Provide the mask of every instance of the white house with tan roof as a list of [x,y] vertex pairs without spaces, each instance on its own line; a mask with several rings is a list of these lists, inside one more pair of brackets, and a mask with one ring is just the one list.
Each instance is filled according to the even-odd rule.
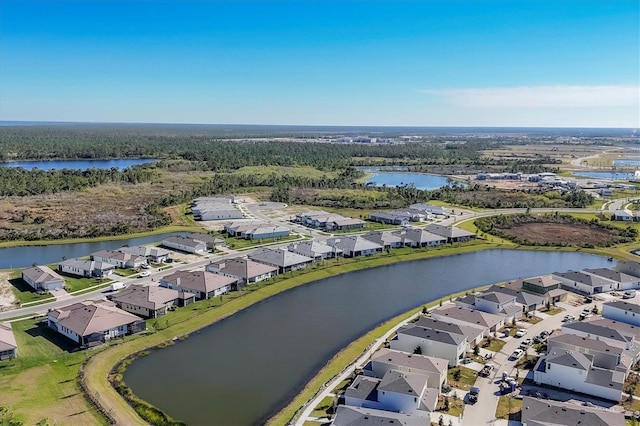
[[124,253],[129,253],[136,256],[141,256],[145,258],[149,261],[157,263],[161,263],[165,261],[170,255],[170,251],[163,249],[159,247],[153,247],[141,246],[140,245],[136,246],[122,247],[117,250]]
[[65,279],[61,276],[49,268],[48,266],[40,265],[41,266],[36,266],[22,270],[22,279],[28,284],[36,290],[44,290],[48,291],[65,287]]
[[403,247],[404,245],[402,238],[396,234],[391,231],[375,231],[362,235],[362,237],[368,240],[383,246],[384,249],[397,248]]
[[207,253],[207,246],[206,242],[182,236],[173,236],[162,240],[162,246],[187,253],[198,254]]
[[206,271],[177,271],[161,278],[160,283],[162,287],[185,292],[193,293],[198,300],[206,299],[228,293],[232,290],[237,281],[236,278],[217,274]]
[[298,254],[287,250],[283,248],[261,248],[248,255],[249,259],[261,263],[278,268],[278,273],[283,273],[303,269],[311,265],[314,260],[313,258]]
[[6,323],[0,322],[0,361],[16,358],[17,356],[17,344],[12,329],[11,323]]
[[431,311],[431,317],[442,321],[485,328],[487,331],[492,332],[499,330],[504,326],[506,317],[503,315],[496,315],[485,312],[465,308],[456,306],[444,306]]
[[344,236],[346,237],[332,238],[328,239],[327,242],[330,246],[334,246],[342,250],[345,257],[367,256],[382,252],[383,250],[383,246],[377,243],[368,240],[360,236]]
[[98,262],[109,263],[121,268],[138,268],[142,265],[147,263],[146,257],[126,252],[111,250],[101,250],[91,254],[91,260]]
[[116,267],[114,264],[97,261],[77,259],[74,258],[65,260],[57,264],[58,271],[66,274],[90,278],[93,277],[108,277],[115,271]]
[[49,310],[47,317],[48,326],[63,335],[83,346],[101,343],[116,337],[137,333],[146,329],[146,323],[138,317],[116,307],[115,303],[105,300],[80,302],[56,309]]
[[421,228],[413,228],[411,229],[405,229],[398,231],[393,231],[397,236],[401,238],[404,245],[410,247],[427,247],[438,246],[447,243],[447,238],[433,233]]
[[320,261],[326,259],[334,258],[338,256],[342,256],[343,252],[342,249],[332,246],[320,241],[311,240],[309,241],[295,242],[288,245],[288,250],[301,255],[312,258],[316,261]]
[[235,278],[239,285],[246,285],[263,281],[277,275],[279,269],[276,267],[257,262],[250,259],[238,257],[238,258],[225,259],[217,261],[213,261],[206,266],[206,270],[213,273],[234,278]]

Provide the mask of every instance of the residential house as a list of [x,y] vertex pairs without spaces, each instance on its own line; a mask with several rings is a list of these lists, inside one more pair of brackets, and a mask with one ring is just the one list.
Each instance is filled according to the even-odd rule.
[[486,312],[454,306],[444,306],[431,311],[431,317],[441,321],[450,322],[462,325],[481,327],[492,333],[502,328],[505,324],[505,316],[492,314]]
[[580,271],[575,271],[571,270],[566,272],[555,272],[552,274],[555,279],[561,282],[561,286],[566,289],[572,291],[590,295],[610,291],[614,289],[616,285],[613,281],[600,276],[590,274]]
[[593,365],[600,368],[623,371],[627,374],[627,362],[620,364],[627,355],[622,347],[611,345],[604,341],[598,339],[586,337],[560,331],[552,334],[547,341],[547,353],[562,351],[578,352],[593,356]]
[[43,266],[36,266],[22,270],[22,279],[34,289],[37,290],[44,290],[46,291],[63,288],[65,287],[65,279],[47,266],[41,265]]
[[631,275],[613,269],[605,268],[595,268],[593,269],[584,269],[583,272],[598,276],[614,282],[615,286],[614,290],[619,290],[640,289],[640,279]]
[[57,264],[58,272],[83,277],[108,277],[115,271],[116,267],[114,264],[96,261],[76,259],[67,259]]
[[13,359],[17,357],[17,344],[12,329],[11,323],[6,323],[0,322],[0,362],[9,359]]
[[245,232],[253,230],[262,226],[269,225],[265,222],[261,221],[250,221],[248,222],[232,222],[224,224],[224,231],[228,236],[238,238],[245,238]]
[[[108,296],[108,299],[114,302],[118,308],[145,318],[156,318],[166,314],[171,307],[179,305],[180,296],[179,291],[154,285],[146,286],[132,285],[116,293]],[[190,298],[194,299],[195,295],[190,293]]]
[[619,260],[615,268],[614,269],[623,273],[636,277],[640,278],[640,264],[639,262],[624,260]]
[[288,236],[291,232],[288,228],[281,226],[258,221],[259,222],[236,222],[225,224],[224,229],[227,234],[232,237],[241,238],[252,240],[270,238],[280,238]]
[[383,424],[390,425],[415,426],[424,426],[425,418],[423,417],[404,413],[400,413],[346,405],[338,405],[335,415],[330,425],[333,426],[379,426]]
[[519,291],[508,287],[504,287],[496,285],[492,285],[485,293],[501,293],[515,297],[515,303],[521,307],[523,313],[526,313],[541,309],[545,306],[545,299],[535,294],[524,291]]
[[431,388],[427,387],[427,376],[414,373],[407,373],[391,370],[380,379],[367,377],[362,375],[358,376],[345,392],[345,405],[403,413],[426,417],[435,410],[440,389]]
[[450,213],[448,209],[442,206],[440,206],[429,204],[416,203],[409,206],[409,208],[420,211],[430,214],[442,216],[448,216]]
[[383,251],[383,247],[381,245],[368,240],[360,236],[346,236],[338,238],[329,238],[326,243],[339,249],[343,250],[343,255],[346,257],[369,256]]
[[239,258],[225,259],[212,262],[206,266],[206,270],[213,273],[234,278],[241,289],[246,285],[259,282],[268,279],[277,275],[278,271],[277,267],[264,264],[249,259],[237,257]]
[[48,326],[63,335],[83,346],[89,346],[105,342],[113,338],[146,330],[145,322],[138,317],[116,307],[115,303],[105,300],[85,301],[72,304],[61,308],[48,310],[47,317]]
[[328,231],[341,230],[359,230],[363,229],[366,222],[359,219],[343,217],[345,218],[335,219],[329,223],[325,229]]
[[393,370],[403,373],[416,373],[427,377],[427,386],[431,388],[440,389],[447,382],[447,377],[448,361],[445,359],[416,354],[385,348],[381,348],[373,354],[370,362],[365,369],[365,373],[369,373],[374,377],[381,378],[389,372]]
[[323,229],[327,231],[337,230],[358,229],[363,229],[365,222],[361,220],[345,217],[338,214],[330,213],[323,211],[308,211],[308,212],[296,215],[294,221],[309,227]]
[[375,231],[362,235],[363,238],[382,246],[385,251],[392,248],[399,248],[404,246],[403,242],[401,237],[390,231]]
[[523,313],[522,307],[516,303],[516,296],[503,293],[504,292],[485,292],[474,297],[475,301],[474,308],[483,312],[487,312],[492,314],[505,316],[505,322],[512,322],[517,319],[517,317]]
[[395,231],[395,234],[401,238],[404,245],[410,247],[423,247],[438,246],[446,243],[448,238],[429,232],[422,228],[412,228],[410,229],[404,229],[399,231]]
[[640,304],[623,301],[614,301],[612,302],[604,303],[602,306],[602,313],[603,317],[612,320],[629,324],[640,328]]
[[139,246],[122,247],[117,250],[124,253],[128,253],[134,256],[140,256],[146,258],[147,262],[158,263],[163,263],[169,258],[170,252],[166,250],[159,247],[149,247],[143,246],[137,245]]
[[283,273],[306,268],[308,266],[312,264],[314,259],[309,257],[294,253],[283,248],[277,248],[273,249],[267,248],[263,248],[257,250],[247,256],[251,259],[251,260],[278,268],[278,273]]
[[418,353],[432,357],[446,359],[450,367],[458,365],[459,360],[463,358],[469,347],[469,343],[465,336],[451,332],[436,330],[423,327],[412,324],[407,324],[399,329],[396,337],[390,343],[391,349],[412,353]]
[[195,294],[197,300],[207,299],[221,295],[226,294],[231,291],[237,282],[236,278],[217,274],[206,271],[177,271],[160,279],[160,286],[172,289]]
[[288,249],[290,251],[314,259],[314,261],[321,261],[319,260],[334,258],[343,254],[343,250],[333,246],[333,247],[323,242],[312,240],[307,241],[297,242],[289,244]]
[[241,219],[243,216],[242,212],[233,205],[234,201],[234,197],[229,197],[219,196],[217,197],[201,197],[194,200],[191,205],[191,211],[194,219],[203,221],[231,219]]
[[616,221],[621,221],[630,222],[634,221],[636,216],[635,217],[634,213],[629,210],[623,209],[625,210],[616,210],[612,213],[611,220]]
[[147,263],[146,257],[125,252],[110,250],[101,250],[91,254],[91,260],[98,262],[109,263],[114,265],[119,268],[131,268],[133,269],[138,268],[142,265]]
[[380,223],[394,225],[407,225],[410,220],[409,216],[405,214],[390,213],[382,212],[373,212],[369,214],[369,220]]
[[623,426],[627,425],[624,415],[621,413],[597,407],[590,407],[574,403],[557,401],[546,399],[543,400],[525,396],[522,400],[521,420],[522,426],[576,425]]
[[180,236],[174,236],[167,238],[162,241],[162,246],[188,253],[197,254],[201,254],[207,252],[207,244],[204,242],[199,240],[195,240],[191,238]]
[[624,372],[602,368],[594,366],[594,355],[580,352],[556,349],[539,359],[534,368],[534,381],[539,384],[545,384],[614,401],[620,401],[622,394],[625,377]]
[[566,300],[568,293],[567,291],[560,288],[561,283],[550,275],[545,275],[541,276],[515,280],[504,283],[502,287],[513,291],[537,295],[543,298],[545,304],[547,303],[552,304]]
[[201,241],[205,243],[207,249],[212,251],[216,249],[216,247],[226,246],[226,242],[224,238],[221,238],[213,235],[193,232],[195,233],[189,233],[185,235],[187,237],[197,241]]
[[447,238],[448,243],[462,242],[469,241],[476,238],[476,234],[453,226],[446,226],[434,224],[429,224],[424,228],[428,231],[434,234]]
[[463,325],[450,322],[441,321],[427,316],[420,316],[418,320],[414,323],[415,325],[427,328],[465,336],[470,345],[479,344],[488,333],[484,327],[473,325]]

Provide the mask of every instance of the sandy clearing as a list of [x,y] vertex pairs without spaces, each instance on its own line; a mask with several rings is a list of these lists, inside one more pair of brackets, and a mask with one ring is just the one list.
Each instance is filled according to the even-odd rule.
[[8,280],[11,278],[11,273],[4,271],[0,271],[0,311],[15,308],[16,306],[17,300],[13,291],[13,287]]

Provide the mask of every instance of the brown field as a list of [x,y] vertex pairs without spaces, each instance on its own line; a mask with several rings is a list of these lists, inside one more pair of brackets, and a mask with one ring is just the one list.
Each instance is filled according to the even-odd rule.
[[[181,172],[175,173],[161,172],[158,178],[153,181],[134,185],[103,185],[82,191],[20,197],[7,197],[0,204],[0,239],[4,239],[13,230],[20,232],[31,231],[41,239],[49,239],[80,236],[91,228],[108,229],[119,223],[127,224],[132,232],[150,230],[150,224],[144,209],[151,202],[175,191],[191,188],[210,176],[210,173],[198,172]],[[175,208],[168,212],[177,224],[184,224]],[[43,223],[37,223],[36,218],[43,218]]]
[[585,224],[531,223],[513,225],[511,228],[505,229],[501,228],[501,231],[509,234],[515,237],[528,240],[534,243],[542,244],[546,243],[557,244],[567,243],[573,245],[593,244],[596,245],[610,240],[616,235],[605,229],[592,228]]

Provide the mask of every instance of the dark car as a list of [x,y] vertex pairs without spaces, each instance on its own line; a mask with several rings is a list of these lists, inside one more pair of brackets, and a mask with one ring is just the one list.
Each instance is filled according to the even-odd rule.
[[468,395],[469,395],[469,401],[470,403],[474,403],[477,402],[479,392],[479,388],[475,387],[471,387],[471,388]]

